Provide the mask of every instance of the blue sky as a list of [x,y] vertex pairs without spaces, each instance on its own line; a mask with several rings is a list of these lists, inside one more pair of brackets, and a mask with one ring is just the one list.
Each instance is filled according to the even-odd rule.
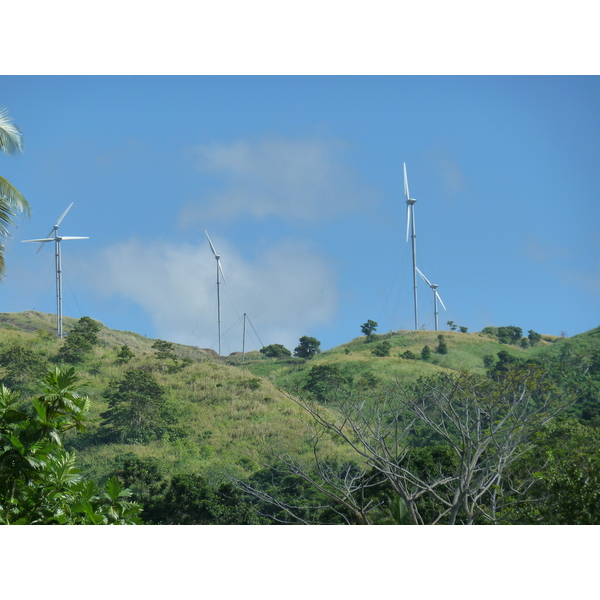
[[[30,202],[33,216],[20,222],[6,248],[7,276],[2,283],[2,312],[55,311],[53,249],[49,245],[36,255],[37,247],[20,241],[45,236],[68,205],[74,203],[58,231],[91,239],[63,242],[63,309],[66,317],[92,316],[110,327],[186,344],[217,348],[215,263],[203,230],[207,230],[219,254],[226,279],[222,297],[223,354],[242,350],[242,316],[248,314],[246,350],[277,342],[293,350],[302,335],[315,336],[325,350],[361,335],[360,327],[368,318],[379,322],[378,332],[414,328],[410,244],[405,243],[406,209],[403,188],[403,161],[407,164],[411,196],[416,197],[417,265],[438,288],[447,310],[440,310],[441,330],[449,319],[473,332],[489,325],[513,325],[551,335],[582,333],[599,325],[600,287],[600,110],[600,79],[596,76],[0,76],[0,105],[6,107],[25,137],[24,154],[0,157],[0,171]],[[419,281],[419,326],[433,330],[433,303],[430,289]]]

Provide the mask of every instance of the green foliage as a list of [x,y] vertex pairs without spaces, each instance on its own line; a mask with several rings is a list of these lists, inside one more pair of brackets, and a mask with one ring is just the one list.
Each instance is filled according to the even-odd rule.
[[259,490],[259,494],[247,495],[256,506],[257,513],[276,524],[305,523],[334,524],[346,524],[348,520],[343,513],[329,497],[301,476],[275,468],[265,468],[253,474],[249,479],[247,485],[240,485],[243,490]]
[[146,506],[154,502],[156,498],[162,495],[168,486],[164,467],[159,460],[154,457],[147,457],[141,458],[132,452],[115,456],[115,464],[117,468],[116,475],[121,482],[131,490],[137,499],[145,506],[144,513],[144,519],[147,520],[148,511]]
[[167,433],[169,422],[169,408],[166,403],[164,390],[157,382],[151,373],[138,369],[126,370],[121,379],[112,381],[104,394],[110,407],[100,415],[103,420],[101,425],[107,438],[111,440],[128,443],[146,443],[152,440],[161,438]]
[[416,359],[417,357],[412,351],[408,350],[407,350],[399,356],[403,357],[401,358],[412,360]]
[[177,358],[174,352],[174,344],[163,340],[158,339],[152,344],[152,348],[155,350],[156,358],[162,360],[170,359],[176,361]]
[[173,477],[162,499],[157,499],[146,506],[149,515],[153,524],[208,525],[228,525],[259,524],[265,522],[258,517],[255,508],[242,493],[230,483],[222,483],[217,486],[209,485],[205,478],[199,475],[189,474],[181,474]]
[[536,482],[528,494],[527,501],[518,505],[515,511],[515,522],[579,525],[600,525],[600,429],[582,425],[571,419],[561,419],[550,424],[537,434],[529,451],[512,470],[512,478],[516,480],[530,472],[535,472]]
[[459,329],[461,333],[467,333],[468,331],[468,327],[464,326],[459,326]]
[[294,356],[302,358],[310,359],[320,352],[320,348],[321,342],[316,339],[315,337],[304,336],[299,339],[299,345],[295,348],[294,352]]
[[447,321],[447,324],[453,332],[454,331],[457,329],[457,325],[452,321]]
[[421,351],[421,358],[424,362],[430,360],[431,356],[431,350],[429,346],[430,345],[425,345]]
[[285,358],[291,356],[291,352],[281,344],[272,344],[267,346],[260,349],[260,353],[269,358]]
[[514,344],[519,343],[522,337],[522,329],[518,327],[514,326],[507,326],[503,327],[499,327],[497,331],[497,337],[501,343],[510,344]]
[[483,362],[486,369],[490,369],[494,366],[495,362],[495,360],[494,356],[490,354],[487,354],[483,356]]
[[303,389],[308,392],[319,402],[326,402],[329,396],[336,393],[345,386],[350,383],[350,379],[342,374],[340,370],[337,366],[324,364],[326,365],[317,365],[312,367],[309,373],[307,382]]
[[360,326],[362,332],[366,337],[365,343],[371,342],[375,338],[374,333],[377,328],[378,323],[372,320],[367,320],[367,322]]
[[0,382],[12,389],[16,391],[31,392],[45,373],[47,369],[47,359],[41,354],[30,349],[17,344],[15,344],[0,352],[0,366],[2,369],[0,372]]
[[385,340],[371,351],[373,355],[379,357],[383,357],[390,356],[391,345],[389,341]]
[[438,344],[435,349],[436,352],[440,354],[447,354],[448,350],[446,342],[444,337],[441,333],[438,336]]
[[121,346],[120,350],[117,356],[117,359],[120,364],[128,363],[136,355],[132,351],[129,346],[125,344]]
[[93,349],[99,342],[97,334],[100,329],[98,323],[89,317],[83,316],[77,323],[73,329],[66,338],[59,352],[59,356],[64,362],[71,363],[80,363],[88,358]]
[[528,338],[531,346],[535,345],[535,344],[540,342],[542,338],[541,334],[538,333],[532,330],[528,330]]
[[70,429],[84,430],[84,422],[90,406],[89,399],[78,392],[77,378],[72,368],[66,369],[56,368],[47,374],[43,384],[43,394],[34,399],[31,406],[23,408],[17,394],[4,386],[0,387],[0,524],[130,524],[139,522],[140,505],[129,500],[130,494],[118,481],[109,479],[101,491],[93,481],[85,481],[76,467],[75,456],[63,447],[63,435]]

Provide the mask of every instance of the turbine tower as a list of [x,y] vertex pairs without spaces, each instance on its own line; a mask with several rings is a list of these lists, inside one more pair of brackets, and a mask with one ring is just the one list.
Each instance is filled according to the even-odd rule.
[[59,236],[57,232],[60,224],[74,203],[71,203],[58,220],[52,229],[46,237],[41,239],[23,240],[23,242],[42,243],[36,252],[37,253],[41,250],[45,243],[55,241],[55,260],[56,282],[57,314],[57,333],[59,338],[63,339],[62,314],[62,273],[61,246],[60,242],[64,240],[68,240],[89,239],[89,237],[73,236]]
[[416,199],[410,198],[409,190],[406,167],[406,163],[404,163],[404,190],[406,198],[407,210],[407,221],[406,240],[408,243],[409,233],[409,229],[412,242],[413,283],[414,307],[415,331],[418,330],[417,288],[417,278],[416,255],[416,232],[415,223],[414,204],[416,203]]
[[221,314],[220,291],[220,276],[224,277],[223,278],[223,282],[225,282],[224,274],[222,268],[220,264],[220,255],[218,255],[214,247],[206,230],[205,229],[205,233],[208,240],[209,244],[217,263],[217,292],[218,326],[218,354],[221,355]]
[[430,287],[433,291],[434,295],[434,307],[435,327],[435,331],[438,331],[438,317],[437,300],[439,300],[445,311],[446,308],[442,300],[437,291],[438,284],[432,284],[417,267],[418,274],[419,273],[423,279]]

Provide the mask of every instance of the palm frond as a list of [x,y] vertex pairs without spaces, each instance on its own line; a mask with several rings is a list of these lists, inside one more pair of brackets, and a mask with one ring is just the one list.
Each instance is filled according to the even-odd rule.
[[12,154],[23,151],[23,141],[22,134],[18,127],[13,122],[6,108],[0,108],[0,149],[7,154]]
[[29,204],[22,194],[7,180],[0,176],[0,230],[3,236],[8,235],[8,225],[14,225],[15,219],[18,213],[23,213],[30,214]]

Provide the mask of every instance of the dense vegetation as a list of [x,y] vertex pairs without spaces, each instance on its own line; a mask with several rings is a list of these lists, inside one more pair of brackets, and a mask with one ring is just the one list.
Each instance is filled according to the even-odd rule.
[[375,333],[377,323],[369,320],[360,327],[365,336],[323,353],[317,339],[303,336],[293,354],[278,343],[241,357],[220,358],[210,351],[110,330],[91,318],[65,319],[66,340],[55,339],[52,316],[29,312],[0,315],[0,383],[2,387],[0,468],[3,474],[0,504],[3,522],[198,524],[318,523],[383,524],[438,523],[599,523],[600,515],[598,491],[600,458],[600,328],[570,339],[552,338],[510,326],[469,334],[463,326],[460,331]]

